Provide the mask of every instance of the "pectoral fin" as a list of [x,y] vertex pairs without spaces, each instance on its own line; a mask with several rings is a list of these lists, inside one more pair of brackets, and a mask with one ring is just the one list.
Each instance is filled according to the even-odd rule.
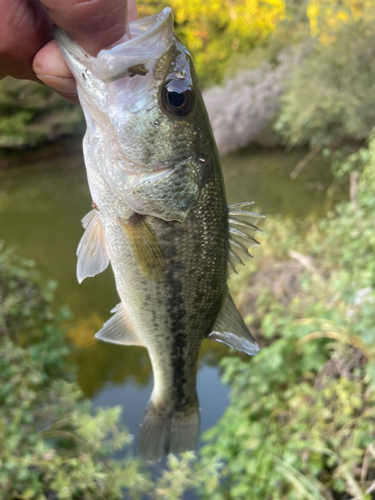
[[237,350],[242,351],[252,356],[259,352],[259,347],[255,340],[248,329],[236,307],[229,293],[228,293],[223,303],[215,323],[213,327],[213,331],[210,333],[209,338],[225,344]]
[[133,250],[135,259],[139,267],[145,276],[153,280],[160,280],[164,278],[165,270],[165,261],[159,244],[154,233],[142,215],[135,214],[130,220],[126,221],[120,217],[117,217],[122,227],[128,236]]
[[143,344],[133,331],[127,316],[124,305],[120,303],[110,312],[115,312],[114,316],[111,317],[95,335],[95,338],[107,342],[117,344],[126,345],[143,346]]
[[78,259],[77,264],[77,274],[78,282],[81,283],[85,278],[94,276],[105,270],[108,266],[109,262],[104,235],[97,211],[92,209],[82,220],[82,225],[86,230],[79,244],[77,251],[77,255]]
[[89,212],[82,218],[81,223],[84,229],[87,229],[88,226],[97,215],[97,211],[94,209]]

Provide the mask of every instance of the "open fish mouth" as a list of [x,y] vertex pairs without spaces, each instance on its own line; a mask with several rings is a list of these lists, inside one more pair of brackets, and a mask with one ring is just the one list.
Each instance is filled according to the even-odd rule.
[[109,83],[128,76],[143,75],[147,73],[153,60],[169,49],[173,40],[173,25],[172,10],[167,6],[160,13],[129,23],[130,36],[125,35],[123,41],[118,42],[115,47],[101,50],[95,58],[88,54],[61,29],[55,27],[54,36],[59,45],[73,58],[81,63],[98,79],[105,83]]

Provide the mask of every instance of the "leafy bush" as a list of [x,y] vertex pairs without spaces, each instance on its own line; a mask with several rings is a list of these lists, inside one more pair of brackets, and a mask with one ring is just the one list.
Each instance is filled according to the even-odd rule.
[[42,142],[51,141],[63,135],[72,134],[84,131],[84,121],[81,109],[77,106],[68,103],[49,88],[49,87],[32,82],[21,80],[16,80],[9,77],[0,82],[0,148],[33,146]]
[[[180,499],[185,491],[193,488],[202,498],[236,500],[252,498],[297,500],[371,500],[375,482],[375,333],[374,310],[375,298],[374,237],[375,141],[371,139],[368,149],[362,151],[353,162],[359,170],[351,191],[351,199],[340,204],[322,221],[301,223],[298,232],[293,222],[276,217],[268,222],[262,257],[248,267],[248,273],[234,280],[232,287],[243,310],[253,311],[245,318],[262,344],[262,352],[254,358],[232,357],[223,360],[223,377],[232,387],[231,404],[221,421],[206,435],[210,439],[196,460],[193,453],[169,457],[167,469],[154,482],[144,466],[130,455],[122,460],[110,459],[114,450],[129,443],[131,437],[119,424],[119,409],[93,411],[70,378],[66,360],[69,350],[61,330],[66,317],[64,310],[57,317],[51,306],[53,285],[41,290],[35,272],[27,262],[17,263],[11,253],[0,252],[0,326],[2,336],[0,366],[0,491],[5,499],[21,497],[33,500],[54,498],[69,499],[121,498],[124,493],[130,498]],[[245,292],[239,287],[242,282],[248,282]]]
[[205,458],[224,460],[222,489],[211,499],[245,499],[250,498],[299,500],[370,499],[375,488],[375,329],[374,309],[375,299],[374,235],[375,205],[373,193],[375,188],[375,141],[371,140],[366,154],[361,154],[366,160],[356,189],[352,188],[351,201],[342,202],[327,218],[315,224],[306,224],[304,235],[298,234],[292,224],[277,218],[267,224],[269,236],[265,243],[265,259],[271,267],[271,274],[264,261],[257,272],[252,268],[246,293],[239,295],[244,308],[247,304],[255,312],[247,318],[263,341],[263,351],[252,360],[228,358],[223,361],[224,380],[232,385],[231,405],[218,425],[206,434],[212,440],[202,452]]
[[317,42],[314,49],[294,71],[290,86],[283,98],[281,113],[276,125],[276,130],[289,140],[291,145],[306,144],[313,148],[322,149],[326,147],[338,149],[351,141],[365,141],[375,124],[375,33],[374,28],[375,10],[371,9],[372,15],[355,19],[343,24],[332,33],[333,41],[328,46]]
[[68,360],[71,349],[62,331],[69,312],[62,307],[56,315],[52,306],[54,283],[41,288],[39,276],[29,261],[20,261],[9,251],[0,251],[0,500],[84,500],[133,498],[178,499],[186,487],[199,488],[203,482],[208,492],[218,488],[218,466],[207,460],[197,463],[193,453],[185,453],[179,459],[170,455],[164,472],[153,481],[147,468],[128,451],[126,458],[114,460],[113,454],[131,443],[132,437],[120,422],[120,407],[93,410],[91,402],[85,399],[74,379]]
[[[55,315],[52,307],[53,291],[56,283],[51,282],[44,288],[40,287],[38,274],[29,261],[20,261],[9,251],[1,251],[0,256],[0,344],[1,348],[0,365],[0,490],[2,499],[15,498],[39,499],[60,498],[100,498],[107,494],[112,498],[121,498],[121,488],[125,483],[105,458],[111,450],[120,448],[130,440],[128,433],[118,427],[120,409],[99,410],[93,416],[89,402],[83,400],[80,390],[72,380],[72,373],[67,361],[70,350],[62,329],[62,322],[67,319],[69,312],[63,308]],[[127,481],[131,483],[134,479],[128,476]]]

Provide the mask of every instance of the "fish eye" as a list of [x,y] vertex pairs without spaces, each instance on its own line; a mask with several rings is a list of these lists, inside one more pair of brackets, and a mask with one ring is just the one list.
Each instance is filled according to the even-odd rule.
[[192,88],[186,81],[180,80],[172,80],[167,82],[162,89],[161,96],[161,104],[163,109],[168,113],[177,116],[185,116],[194,108],[194,94]]

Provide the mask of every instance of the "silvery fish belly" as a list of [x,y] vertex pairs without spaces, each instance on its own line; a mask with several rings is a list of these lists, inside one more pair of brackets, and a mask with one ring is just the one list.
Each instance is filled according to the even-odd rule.
[[145,346],[148,350],[154,372],[154,388],[139,435],[139,452],[145,458],[156,459],[168,453],[194,448],[199,434],[199,408],[196,387],[198,353],[203,339],[209,337],[251,355],[257,354],[258,347],[232,301],[227,288],[228,275],[248,256],[248,248],[256,242],[254,238],[258,216],[248,211],[249,202],[227,207],[219,158],[210,125],[189,53],[174,34],[171,11],[168,7],[156,15],[130,23],[130,33],[115,46],[92,57],[62,31],[56,30],[55,37],[77,81],[80,101],[86,117],[87,131],[84,141],[84,152],[93,209],[82,221],[86,230],[78,248],[78,280],[101,273],[111,262],[121,302],[112,311],[113,315],[96,335],[97,339],[118,344]]

